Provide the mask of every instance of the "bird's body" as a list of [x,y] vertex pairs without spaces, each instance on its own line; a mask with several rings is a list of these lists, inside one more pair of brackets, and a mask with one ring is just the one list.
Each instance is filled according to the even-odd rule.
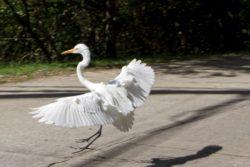
[[93,83],[85,78],[82,73],[84,69],[90,64],[90,52],[87,46],[83,44],[78,44],[71,50],[63,52],[63,54],[72,53],[79,53],[83,56],[83,60],[77,65],[77,75],[81,83],[91,92],[80,95],[62,98],[59,99],[55,102],[35,109],[32,113],[34,118],[39,118],[39,122],[43,122],[47,124],[54,124],[58,126],[69,127],[76,127],[96,125],[112,124],[121,131],[128,131],[132,126],[134,118],[134,110],[145,102],[146,98],[149,94],[154,81],[154,72],[151,67],[148,66],[140,61],[132,60],[128,65],[123,67],[120,74],[115,79],[110,81],[106,84],[102,83]]

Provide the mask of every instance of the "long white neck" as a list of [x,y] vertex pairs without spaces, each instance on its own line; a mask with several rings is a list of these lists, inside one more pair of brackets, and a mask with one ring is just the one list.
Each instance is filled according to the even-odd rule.
[[94,89],[94,83],[93,83],[88,80],[83,76],[83,72],[84,68],[85,68],[89,65],[90,61],[90,54],[89,49],[88,51],[87,49],[82,51],[79,53],[83,56],[83,60],[82,61],[78,63],[77,68],[77,75],[79,80],[81,84],[87,88],[87,89],[92,90]]

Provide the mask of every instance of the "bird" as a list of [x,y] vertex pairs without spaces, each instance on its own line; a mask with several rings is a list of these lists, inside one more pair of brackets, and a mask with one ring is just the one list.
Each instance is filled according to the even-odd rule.
[[49,104],[33,109],[31,113],[33,117],[46,124],[52,124],[63,127],[76,128],[84,126],[88,126],[97,125],[99,128],[96,133],[85,139],[78,140],[77,142],[87,142],[86,146],[80,147],[80,150],[88,149],[90,145],[102,135],[102,131],[103,125],[111,124],[121,131],[126,132],[131,129],[134,121],[134,113],[135,109],[143,105],[150,93],[152,87],[155,81],[155,73],[152,68],[139,60],[133,59],[127,66],[123,66],[119,75],[106,83],[101,82],[99,83],[94,83],[85,78],[83,74],[84,69],[90,64],[91,57],[89,47],[81,42],[72,49],[62,52],[62,55],[73,54],[80,54],[83,60],[79,62],[76,68],[76,73],[79,80],[82,85],[90,91],[86,93],[74,96],[60,98]]

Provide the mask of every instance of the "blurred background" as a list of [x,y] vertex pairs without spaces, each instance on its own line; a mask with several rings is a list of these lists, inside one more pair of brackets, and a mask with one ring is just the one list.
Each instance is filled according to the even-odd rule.
[[125,1],[121,0],[43,0],[37,1],[15,0],[0,0],[0,62],[42,62],[61,61],[63,58],[60,54],[63,50],[71,48],[76,44],[82,42],[87,44],[90,48],[94,56],[98,56],[97,59],[108,59],[123,58],[129,56],[151,57],[152,59],[163,58],[173,58],[177,56],[184,57],[188,55],[204,55],[216,53],[224,53],[231,52],[248,51],[250,47],[250,0],[154,0],[129,0]]

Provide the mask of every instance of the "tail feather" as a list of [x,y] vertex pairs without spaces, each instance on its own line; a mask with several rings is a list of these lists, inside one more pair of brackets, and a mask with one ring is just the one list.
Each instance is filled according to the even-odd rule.
[[128,131],[132,128],[134,120],[134,112],[130,112],[130,113],[125,116],[126,115],[121,114],[119,115],[113,124],[115,127],[121,131],[126,132]]

